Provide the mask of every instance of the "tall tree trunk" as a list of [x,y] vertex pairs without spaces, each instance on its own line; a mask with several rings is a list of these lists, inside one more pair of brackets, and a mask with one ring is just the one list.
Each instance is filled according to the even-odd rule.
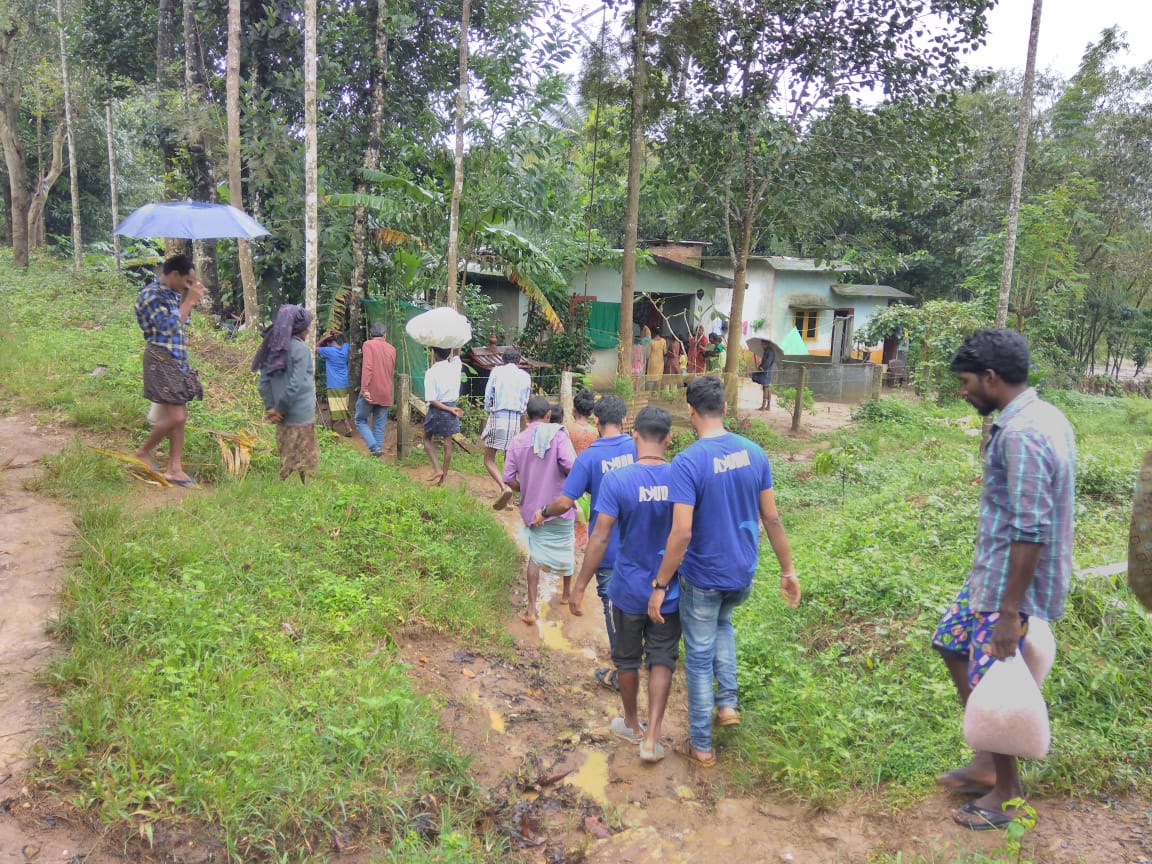
[[[352,242],[353,262],[349,316],[349,382],[350,388],[358,394],[361,370],[363,334],[362,315],[362,301],[366,285],[366,253],[368,214],[366,207],[358,206],[355,210]],[[388,74],[387,0],[377,0],[376,11],[374,65],[372,71],[372,96],[368,139],[363,158],[363,165],[366,170],[377,170],[379,161],[379,153]],[[357,185],[357,192],[365,195],[368,191],[368,183],[362,179]]]
[[470,23],[471,0],[463,0],[458,53],[459,81],[455,113],[454,180],[450,208],[450,219],[447,256],[447,278],[446,305],[456,309],[459,277],[458,270],[459,215],[464,176],[463,161],[463,137],[464,117],[468,96],[468,34]]
[[1034,0],[1019,114],[1017,135],[1014,154],[1011,195],[1007,222],[1004,253],[995,326],[1003,328],[1006,324],[1010,297],[1024,173],[1026,165],[1035,72],[1035,67],[1042,8],[1042,0]]
[[[306,268],[305,277],[305,307],[315,315],[317,310],[318,257],[319,253],[318,230],[317,120],[317,0],[305,0],[305,46],[304,50],[305,78],[304,106],[305,120],[305,178],[306,182],[305,235]],[[315,327],[309,331],[309,345],[315,346]]]
[[[240,113],[239,102],[240,74],[241,13],[240,0],[229,0],[228,15],[226,77],[226,102],[230,199],[232,206],[242,210],[244,206],[242,178]],[[238,242],[238,255],[243,295],[244,322],[253,330],[257,329],[260,319],[257,289],[253,265],[250,241],[241,238]]]
[[[729,329],[725,363],[726,394],[729,412],[733,417],[738,413],[740,394],[740,379],[738,375],[743,336],[742,316],[746,291],[747,269],[750,254],[755,212],[754,190],[756,183],[754,164],[755,139],[750,136],[746,143],[744,163],[745,173],[743,196],[741,201],[738,245],[735,250],[732,297],[729,315]],[[798,399],[802,398],[802,394],[798,394]]]
[[[1005,237],[1005,244],[995,325],[1002,328],[1006,325],[1010,298],[1024,174],[1026,165],[1035,72],[1035,67],[1043,0],[1033,0],[1033,4],[1026,63],[1019,110],[1017,135],[1014,154],[1011,193]],[[985,453],[991,436],[992,416],[988,415],[983,420],[980,453]]]
[[[105,103],[106,140],[109,171],[110,202],[113,232],[119,223],[118,177],[114,136],[114,124],[112,98],[110,94]],[[121,270],[121,248],[119,234],[112,234],[116,270]]]
[[646,82],[646,48],[648,0],[635,0],[634,46],[632,86],[631,123],[627,177],[627,192],[623,249],[620,317],[617,373],[622,376],[630,375],[633,331],[633,304],[635,281],[640,185],[644,143],[644,106]]
[[62,113],[57,119],[57,125],[51,141],[51,158],[49,166],[32,191],[27,212],[27,225],[29,245],[34,248],[42,247],[45,242],[45,210],[51,190],[64,168],[64,148],[66,132],[65,118]]
[[65,118],[66,139],[69,162],[69,171],[72,218],[71,234],[72,238],[74,268],[78,272],[82,269],[83,259],[79,180],[74,139],[74,128],[71,103],[71,91],[64,20],[63,0],[57,0],[56,5]]
[[9,193],[7,202],[10,219],[10,239],[13,251],[13,258],[16,266],[27,267],[29,263],[28,214],[30,204],[26,176],[27,168],[24,148],[19,137],[19,129],[21,90],[19,83],[8,80],[5,72],[8,68],[10,47],[19,30],[13,27],[7,30],[0,30],[0,146],[3,150],[9,185]]
[[[211,203],[216,201],[215,173],[208,149],[208,142],[203,130],[207,126],[208,102],[207,77],[202,58],[200,28],[195,16],[195,0],[183,0],[185,95],[187,110],[191,122],[185,135],[191,170],[192,199]],[[207,291],[203,302],[217,312],[221,312],[223,304],[219,289],[215,239],[193,241],[193,254],[198,274]]]
[[[178,85],[175,63],[175,4],[180,0],[158,0],[157,7],[156,71],[157,93],[155,108],[155,117],[165,179],[164,200],[175,200],[177,196],[174,181],[181,169],[177,161],[177,135],[167,104],[168,91],[175,90]],[[169,255],[186,252],[185,241],[177,238],[165,238],[165,255]]]

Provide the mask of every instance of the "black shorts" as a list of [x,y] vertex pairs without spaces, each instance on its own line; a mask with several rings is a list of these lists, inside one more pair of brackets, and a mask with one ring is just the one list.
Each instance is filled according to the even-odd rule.
[[615,642],[611,658],[619,671],[634,671],[639,669],[646,654],[648,668],[662,666],[674,669],[678,658],[681,627],[679,612],[663,613],[664,623],[659,625],[651,621],[647,615],[636,615],[624,612],[613,605],[611,611],[615,635]]

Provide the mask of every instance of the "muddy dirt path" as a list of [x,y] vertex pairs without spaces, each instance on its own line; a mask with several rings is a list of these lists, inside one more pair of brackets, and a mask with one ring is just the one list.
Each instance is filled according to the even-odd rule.
[[41,460],[60,451],[70,441],[68,436],[18,417],[1,417],[0,422],[0,861],[71,861],[76,855],[88,855],[87,862],[102,864],[99,837],[43,808],[26,782],[25,773],[31,765],[33,747],[54,720],[55,705],[50,690],[36,682],[58,648],[45,629],[55,613],[60,582],[75,533],[70,512],[44,496],[27,491],[26,484],[41,471]]
[[[443,699],[442,724],[474,759],[473,774],[491,793],[490,821],[533,861],[575,861],[581,852],[589,862],[728,864],[735,862],[867,862],[880,852],[942,856],[962,850],[994,851],[1002,846],[1002,835],[967,832],[953,825],[949,812],[964,801],[942,793],[893,812],[873,798],[864,796],[835,811],[819,813],[779,796],[734,797],[727,777],[733,752],[724,748],[741,730],[723,730],[717,735],[718,768],[701,770],[672,753],[657,766],[640,763],[634,746],[611,737],[607,725],[620,711],[618,696],[595,682],[593,669],[610,665],[599,603],[592,590],[586,594],[583,617],[573,617],[558,603],[557,586],[542,579],[540,616],[536,626],[525,626],[514,615],[526,602],[522,578],[511,595],[507,628],[516,641],[515,658],[508,660],[485,656],[440,634],[409,633],[402,651],[422,689]],[[1152,816],[1145,801],[1079,800],[1033,800],[1041,818],[1025,846],[1037,862],[1083,862],[1087,864],[1144,864],[1152,860]],[[665,723],[666,746],[686,735],[686,705],[682,669],[677,670]],[[497,497],[491,480],[452,472],[447,483],[464,487],[484,507]],[[522,526],[516,509],[495,514],[515,537]],[[426,467],[410,471],[419,480],[429,475]]]

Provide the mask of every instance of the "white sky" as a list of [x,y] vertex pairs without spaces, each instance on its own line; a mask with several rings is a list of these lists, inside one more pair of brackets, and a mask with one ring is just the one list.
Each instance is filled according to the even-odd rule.
[[[1147,0],[1044,0],[1038,49],[1038,68],[1052,68],[1066,78],[1075,72],[1088,42],[1097,40],[1101,30],[1117,24],[1125,33],[1130,49],[1127,56],[1120,59],[1123,65],[1136,66],[1152,61],[1152,3]],[[985,46],[969,56],[969,65],[980,68],[1023,69],[1033,0],[1001,0],[989,14],[989,35]],[[601,9],[603,4],[594,0],[571,0],[572,19],[584,12]],[[584,32],[594,38],[599,29],[600,15],[596,14],[583,25]],[[569,72],[578,74],[579,60],[573,60]],[[614,17],[619,28],[620,16],[609,15],[610,27]]]
[[[1075,72],[1087,44],[1098,40],[1100,31],[1117,24],[1125,33],[1130,49],[1127,57],[1120,58],[1123,66],[1136,66],[1152,61],[1152,4],[1145,0],[1044,0],[1038,46],[1037,63],[1039,69],[1052,68],[1066,78]],[[989,15],[989,35],[985,46],[970,56],[969,65],[999,69],[1024,69],[1033,0],[1001,0]]]

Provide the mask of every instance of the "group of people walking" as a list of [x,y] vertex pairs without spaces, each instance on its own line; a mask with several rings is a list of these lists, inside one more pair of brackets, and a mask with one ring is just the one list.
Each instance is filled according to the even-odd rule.
[[[618,397],[582,392],[574,400],[582,417],[595,419],[596,435],[578,421],[573,436],[545,397],[531,395],[531,381],[511,348],[489,378],[485,395],[484,464],[497,487],[495,507],[503,510],[517,493],[528,549],[526,625],[537,622],[540,574],[556,574],[570,614],[581,615],[586,589],[595,579],[613,666],[595,670],[596,680],[620,693],[622,714],[610,723],[611,732],[635,745],[643,762],[663,760],[662,723],[683,640],[689,736],[677,749],[695,766],[716,765],[711,729],[741,724],[733,613],[748,599],[759,560],[761,527],[780,567],[779,589],[789,608],[800,605],[801,589],[777,506],[771,462],[760,446],[724,428],[725,392],[721,378],[705,375],[688,380],[685,400],[697,440],[667,462],[673,419],[663,407],[647,406],[634,417],[631,435],[623,433],[627,405]],[[1030,619],[1056,620],[1064,614],[1071,574],[1076,448],[1072,426],[1028,385],[1030,353],[1023,336],[1009,329],[989,329],[968,337],[950,362],[963,396],[982,416],[998,413],[988,440],[973,565],[932,638],[964,703],[994,664],[1014,656],[1024,646]],[[157,445],[167,437],[170,455],[164,475],[172,484],[194,485],[181,466],[188,401],[202,396],[200,381],[188,364],[184,324],[204,291],[186,255],[165,260],[160,277],[140,291],[135,310],[146,342],[143,362],[144,396],[159,408],[152,431],[135,455],[150,464]],[[281,306],[252,363],[268,422],[276,424],[281,478],[316,468],[314,357],[305,340],[313,315],[300,306]],[[980,752],[967,764],[943,773],[937,781],[956,793],[976,797],[951,814],[956,823],[975,830],[1004,827],[1016,815],[1010,803],[1023,796],[1017,761],[1011,754]],[[429,408],[424,439],[438,484],[444,482],[451,460],[451,436],[459,430],[460,360],[454,351],[434,349],[436,360],[424,379]],[[355,421],[372,454],[382,452],[396,356],[382,325],[374,325],[367,341]],[[327,363],[330,398],[347,407],[347,345],[325,339],[318,350]],[[575,565],[576,502],[590,495],[589,541],[578,574]],[[647,722],[642,721],[638,700],[641,667],[647,667]],[[442,467],[432,447],[436,436],[445,439]]]

